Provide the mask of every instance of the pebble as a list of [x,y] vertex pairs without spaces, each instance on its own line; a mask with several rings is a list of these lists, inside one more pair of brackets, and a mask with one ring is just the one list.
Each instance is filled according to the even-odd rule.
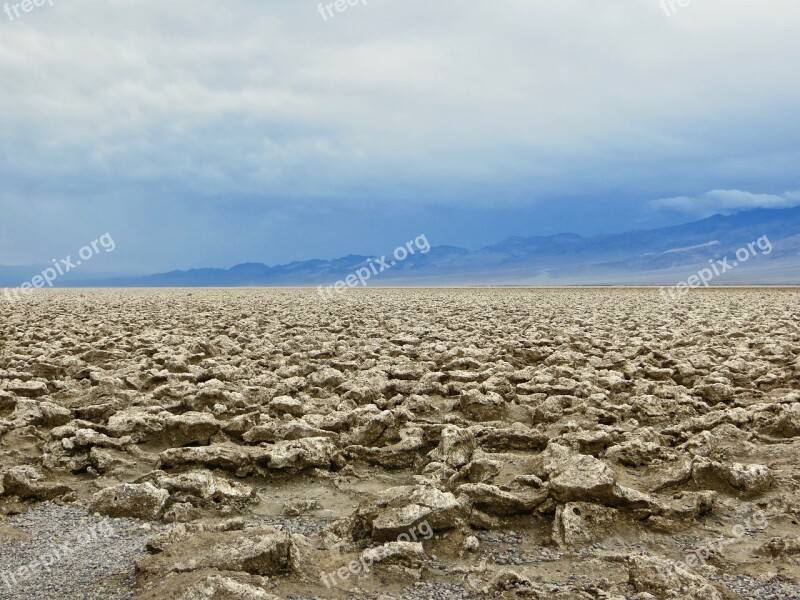
[[[0,600],[42,600],[65,599],[95,600],[126,600],[132,598],[134,589],[134,569],[136,557],[146,553],[145,546],[147,538],[153,533],[142,534],[139,521],[97,517],[78,507],[47,502],[39,505],[27,513],[10,517],[2,521],[4,526],[17,529],[30,538],[26,540],[11,540],[0,544]],[[52,564],[46,572],[40,567],[36,573],[23,580],[19,575],[19,569],[44,559]],[[59,547],[70,548],[60,552]]]

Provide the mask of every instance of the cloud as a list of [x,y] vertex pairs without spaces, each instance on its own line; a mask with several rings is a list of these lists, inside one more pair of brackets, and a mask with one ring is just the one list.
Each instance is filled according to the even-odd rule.
[[[800,3],[698,3],[668,18],[656,0],[604,3],[595,0],[509,1],[503,3],[414,0],[359,3],[325,22],[317,12],[318,2],[183,0],[72,0],[44,6],[12,23],[0,13],[0,79],[14,83],[0,88],[0,262],[27,262],[56,255],[100,231],[130,231],[138,237],[114,252],[113,258],[142,271],[214,259],[216,265],[271,256],[280,261],[342,254],[410,235],[395,225],[412,214],[442,215],[447,210],[486,211],[486,243],[507,235],[532,235],[556,227],[581,233],[602,232],[609,222],[623,230],[644,216],[655,227],[678,215],[650,210],[644,200],[713,188],[720,180],[737,189],[797,189],[800,125],[799,43]],[[353,225],[352,237],[338,235],[321,245],[331,214]],[[467,231],[464,215],[443,219],[450,231]],[[506,210],[529,211],[511,226]],[[368,219],[377,209],[387,217],[375,225]],[[421,216],[409,231],[429,230]],[[471,247],[466,234],[448,242]]]
[[[746,116],[768,99],[777,117],[781,97],[795,116],[800,84],[793,73],[800,49],[788,24],[800,22],[800,6],[768,11],[755,6],[694,10],[667,19],[656,2],[642,0],[618,7],[585,0],[539,3],[511,0],[500,11],[492,4],[414,0],[360,4],[326,22],[317,14],[317,2],[281,4],[246,1],[221,6],[214,0],[132,1],[73,0],[1,25],[0,74],[15,85],[0,88],[0,122],[6,143],[0,175],[13,174],[41,185],[71,175],[115,190],[148,182],[160,190],[166,181],[188,194],[294,196],[353,202],[357,185],[364,205],[388,191],[406,202],[494,206],[504,200],[497,188],[525,186],[529,202],[569,190],[578,195],[648,175],[656,162],[699,172],[706,166],[700,157],[726,156],[748,162],[747,141],[771,140],[776,148],[789,148],[798,118],[782,118],[782,136],[762,121],[748,130]],[[496,191],[469,198],[459,191],[479,186]],[[738,146],[724,139],[732,122],[737,124]],[[709,114],[708,106],[726,105],[726,115]],[[745,87],[740,73],[749,72]]]
[[759,194],[738,190],[714,190],[698,196],[681,196],[654,200],[649,203],[651,207],[660,210],[672,210],[699,216],[709,216],[715,214],[731,214],[739,211],[760,208],[776,209],[789,208],[800,205],[800,191],[787,192],[781,195],[769,194]]

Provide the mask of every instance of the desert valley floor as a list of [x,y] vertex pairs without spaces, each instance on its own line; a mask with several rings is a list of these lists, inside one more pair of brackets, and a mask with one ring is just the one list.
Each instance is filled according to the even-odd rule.
[[800,290],[768,288],[694,290],[669,304],[655,289],[380,289],[354,290],[326,303],[314,290],[40,290],[16,304],[0,303],[0,598],[184,600],[351,598],[718,599],[800,599]]

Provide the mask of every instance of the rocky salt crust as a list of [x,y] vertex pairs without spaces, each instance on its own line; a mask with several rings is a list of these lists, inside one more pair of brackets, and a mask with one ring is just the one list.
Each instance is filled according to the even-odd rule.
[[85,539],[41,576],[12,589],[0,583],[0,598],[275,599],[555,598],[566,599],[799,598],[800,500],[796,455],[800,449],[800,294],[794,289],[697,290],[666,307],[655,290],[360,290],[323,305],[313,290],[37,291],[28,302],[0,309],[0,573],[15,573],[52,549],[108,522],[113,533]]

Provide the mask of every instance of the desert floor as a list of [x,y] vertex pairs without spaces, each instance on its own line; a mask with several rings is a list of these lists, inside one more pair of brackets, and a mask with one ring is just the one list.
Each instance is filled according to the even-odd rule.
[[0,598],[268,599],[273,598],[453,598],[656,599],[800,598],[800,290],[759,288],[696,290],[669,304],[653,289],[462,289],[356,289],[326,303],[314,290],[42,290],[13,305],[0,301]]

